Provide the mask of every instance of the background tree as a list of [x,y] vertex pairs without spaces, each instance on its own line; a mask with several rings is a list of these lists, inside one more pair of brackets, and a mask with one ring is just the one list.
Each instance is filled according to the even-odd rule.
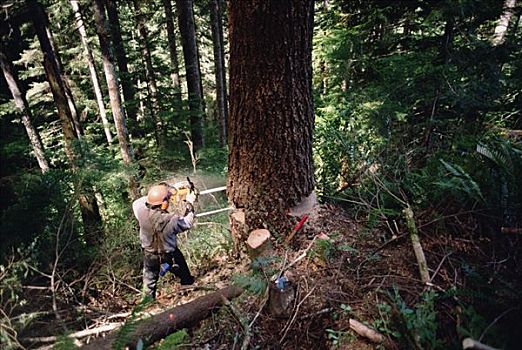
[[176,0],[176,6],[178,17],[178,22],[183,50],[186,75],[189,106],[191,112],[190,117],[191,139],[196,149],[203,147],[202,120],[202,93],[200,70],[196,41],[194,20],[193,7],[193,0]]
[[174,19],[171,0],[162,0],[162,2],[165,14],[165,18],[167,34],[169,53],[170,60],[172,68],[171,76],[174,93],[175,98],[179,105],[181,102],[181,88],[179,74],[179,67],[177,51],[176,46],[176,37],[174,23]]
[[[73,129],[72,116],[68,99],[60,68],[58,64],[59,60],[49,37],[47,28],[47,16],[40,4],[35,1],[30,4],[34,15],[33,20],[34,27],[44,56],[44,65],[47,77],[56,105],[61,122],[66,152],[71,169],[78,174],[80,157],[75,148],[75,141],[78,138]],[[78,198],[84,226],[86,241],[91,245],[95,245],[99,242],[102,224],[98,206],[94,194],[88,187],[86,188],[78,188]]]
[[145,20],[145,14],[142,13],[141,8],[141,2],[138,0],[133,0],[134,7],[139,36],[139,41],[143,58],[145,69],[147,84],[152,107],[152,115],[155,122],[155,128],[156,138],[159,146],[163,141],[162,132],[163,125],[160,114],[159,94],[150,51],[149,37]]
[[[112,112],[119,142],[121,156],[126,165],[131,165],[133,162],[133,150],[129,140],[125,116],[123,112],[119,90],[119,84],[115,70],[112,55],[110,54],[108,37],[105,20],[105,16],[103,4],[101,0],[95,0],[93,3],[96,28],[100,44],[100,49],[102,53],[102,57],[104,70],[108,88]],[[131,198],[137,198],[138,194],[137,184],[133,176],[129,175],[129,185]]]
[[125,103],[124,105],[131,132],[136,134],[138,136],[143,136],[142,132],[137,123],[137,106],[138,106],[134,84],[132,76],[129,71],[126,52],[123,42],[117,4],[115,0],[107,0],[106,3],[107,14],[109,21],[109,27],[111,40],[114,50],[114,54],[118,68],[122,91]]
[[89,68],[90,76],[95,94],[99,112],[103,125],[106,138],[109,145],[112,143],[112,137],[106,113],[105,106],[94,60],[92,53],[89,47],[87,33],[83,21],[78,1],[74,0],[70,0],[76,21],[76,23]]
[[313,21],[313,1],[307,0],[288,2],[251,0],[253,1],[231,1],[229,8],[230,62],[230,79],[229,166],[228,195],[231,202],[238,208],[244,208],[247,227],[259,228],[265,225],[279,233],[282,222],[286,221],[285,211],[310,194],[314,188],[312,153],[312,134],[314,119],[311,86],[311,60]]
[[6,81],[10,90],[16,105],[22,115],[22,120],[34,153],[36,159],[42,172],[44,173],[49,170],[49,166],[40,137],[36,129],[33,125],[31,120],[32,118],[30,109],[24,93],[19,84],[17,75],[8,58],[4,53],[4,48],[0,46],[0,65]]
[[218,0],[210,0],[209,3],[212,32],[213,49],[214,57],[214,64],[216,87],[217,117],[219,128],[220,145],[224,146],[226,142],[227,132],[227,118],[228,108],[226,82],[226,73],[224,53],[224,48],[222,14],[222,8],[220,5]]

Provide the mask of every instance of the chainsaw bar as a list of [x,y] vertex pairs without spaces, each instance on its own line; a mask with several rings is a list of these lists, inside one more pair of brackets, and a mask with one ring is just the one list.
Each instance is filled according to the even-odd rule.
[[[210,211],[206,212],[198,213],[194,216],[198,217],[201,217],[211,215],[222,212],[234,209],[233,207],[226,207],[228,208],[223,208]],[[218,187],[201,191],[200,190],[199,195],[209,194],[212,193],[216,192],[225,191],[227,187],[225,186],[220,186],[222,187]]]

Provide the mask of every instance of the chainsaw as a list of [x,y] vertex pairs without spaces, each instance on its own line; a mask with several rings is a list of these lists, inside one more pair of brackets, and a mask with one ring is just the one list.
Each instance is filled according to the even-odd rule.
[[[170,203],[169,207],[173,208],[174,210],[179,209],[181,210],[181,206],[184,205],[184,201],[186,200],[186,196],[190,193],[195,193],[197,198],[201,195],[211,194],[212,193],[224,191],[226,190],[226,186],[223,186],[199,191],[189,177],[187,177],[187,181],[183,181],[172,184],[165,182],[159,183],[169,187],[171,194],[169,199]],[[226,207],[206,212],[198,213],[194,216],[201,217],[210,215],[234,209],[232,207]]]

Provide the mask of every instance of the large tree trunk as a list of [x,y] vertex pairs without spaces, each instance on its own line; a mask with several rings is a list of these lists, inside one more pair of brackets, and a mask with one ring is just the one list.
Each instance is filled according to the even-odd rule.
[[[76,174],[80,170],[77,163],[78,157],[74,148],[74,142],[77,136],[74,131],[72,125],[72,118],[66,94],[64,83],[60,74],[60,70],[58,65],[57,54],[54,50],[46,30],[46,23],[47,17],[42,7],[35,1],[31,1],[31,5],[33,10],[33,23],[44,57],[44,67],[54,100],[57,107],[59,117],[61,121],[64,136],[65,152],[72,169]],[[96,200],[91,190],[84,190],[80,189],[79,201],[82,218],[84,224],[85,236],[87,244],[95,244],[99,242],[100,232],[102,227],[101,218]]]
[[[145,347],[159,340],[180,329],[191,327],[210,315],[210,313],[223,304],[223,298],[230,299],[237,297],[243,292],[242,288],[231,286],[196,299],[188,303],[172,308],[138,323],[133,327],[131,333],[126,335],[124,347],[135,350],[140,339]],[[100,349],[111,349],[118,338],[118,332],[114,332],[103,338],[98,339],[87,345],[81,348],[87,350],[91,349],[95,350]]]
[[133,0],[139,35],[139,40],[142,54],[145,65],[146,76],[149,95],[152,106],[152,112],[155,128],[156,141],[158,145],[162,145],[163,141],[163,127],[160,115],[159,95],[150,52],[148,33],[146,25],[145,16],[141,11],[139,0]]
[[112,143],[112,135],[110,131],[109,121],[108,121],[102,93],[92,53],[89,47],[87,34],[82,17],[79,5],[78,0],[70,0],[76,21],[77,28],[79,32],[86,59],[88,64],[91,80],[92,82],[96,100],[103,125],[106,138],[109,145]]
[[511,18],[513,15],[514,9],[516,5],[516,0],[505,0],[503,7],[503,12],[495,28],[494,35],[493,34],[492,44],[495,46],[502,44],[504,41]]
[[214,60],[215,72],[216,88],[217,116],[219,128],[219,138],[221,146],[226,145],[226,125],[227,113],[226,86],[225,67],[222,44],[223,46],[223,37],[221,10],[219,4],[219,0],[211,0],[209,4],[212,30]]
[[[126,165],[130,165],[133,161],[133,155],[132,146],[129,140],[126,124],[126,120],[123,111],[119,91],[119,85],[114,66],[112,57],[109,50],[109,44],[105,20],[104,10],[102,0],[94,0],[93,5],[97,32],[99,39],[104,70],[108,88],[111,107],[119,141],[120,151],[123,161]],[[132,198],[137,198],[139,195],[137,183],[132,175],[129,179],[130,194]]]
[[246,230],[265,227],[278,233],[285,224],[285,212],[310,194],[314,187],[312,153],[312,133],[314,121],[311,87],[311,59],[313,20],[313,0],[278,1],[250,0],[232,0],[229,7],[230,67],[229,160],[228,198],[238,208],[245,208]]
[[30,141],[34,153],[42,173],[44,173],[49,169],[49,165],[45,155],[43,146],[39,135],[31,120],[32,118],[30,109],[27,101],[25,95],[18,83],[18,78],[15,70],[10,61],[4,53],[2,46],[0,53],[0,65],[10,91],[17,107],[21,113],[22,121]]
[[178,16],[178,21],[183,49],[189,102],[190,114],[191,135],[193,144],[196,149],[201,148],[203,144],[202,125],[202,99],[199,64],[195,34],[195,28],[193,10],[193,0],[176,0],[176,5]]
[[177,52],[176,47],[176,39],[174,27],[172,8],[171,0],[162,0],[165,13],[166,26],[169,50],[170,59],[171,63],[171,77],[173,85],[174,92],[174,96],[179,105],[181,102],[181,88],[179,74],[179,65]]
[[141,128],[138,127],[137,115],[138,107],[138,102],[135,96],[136,94],[132,78],[128,68],[127,59],[121,32],[117,5],[115,0],[106,0],[107,13],[109,21],[109,28],[113,46],[115,57],[119,72],[119,77],[121,81],[121,86],[124,99],[124,105],[129,125],[130,131],[137,136],[143,135]]

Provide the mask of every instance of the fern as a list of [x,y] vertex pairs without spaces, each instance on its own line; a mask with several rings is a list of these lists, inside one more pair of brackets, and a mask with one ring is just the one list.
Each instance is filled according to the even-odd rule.
[[484,198],[480,188],[476,181],[461,167],[459,165],[453,164],[453,165],[441,159],[440,161],[448,173],[449,177],[441,179],[435,183],[440,189],[458,193],[464,194],[470,198],[479,201],[483,202]]
[[259,294],[260,295],[264,293],[267,287],[268,283],[266,279],[261,277],[249,275],[235,275],[232,280],[234,284],[251,292],[255,294]]
[[514,167],[513,162],[510,155],[511,151],[510,146],[505,143],[499,143],[497,148],[489,147],[483,144],[479,143],[476,147],[476,152],[492,161],[496,165],[502,170],[510,176],[514,175]]

